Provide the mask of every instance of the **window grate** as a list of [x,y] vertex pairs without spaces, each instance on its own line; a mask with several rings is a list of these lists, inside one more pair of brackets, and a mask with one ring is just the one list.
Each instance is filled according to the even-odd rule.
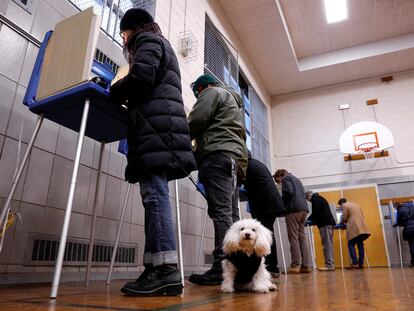
[[214,25],[208,16],[206,14],[205,21],[205,32],[204,53],[205,73],[209,73],[213,75],[223,84],[233,88],[240,93],[240,89],[238,83],[239,72],[238,61],[238,52],[235,48]]
[[140,8],[144,9],[149,12],[153,17],[155,14],[156,0],[69,0],[76,8],[80,10],[84,10],[92,6],[94,7],[96,13],[102,16],[101,29],[110,37],[120,44],[122,44],[122,40],[119,34],[119,24],[121,19],[126,11],[131,8]]
[[14,0],[15,4],[16,3],[29,13],[32,14],[33,8],[33,0]]
[[[31,256],[31,263],[41,262],[44,263],[56,261],[59,245],[59,241],[50,239],[41,239],[35,238],[33,241],[33,246]],[[89,247],[88,241],[68,241],[66,245],[64,256],[64,262],[69,263],[77,263],[80,265],[86,265],[87,258]],[[92,258],[92,262],[97,263],[110,263],[112,253],[114,248],[113,246],[100,243],[95,243]],[[136,246],[119,246],[117,252],[115,262],[119,264],[136,264],[136,254],[137,250]]]
[[266,164],[269,168],[271,167],[270,158],[270,147],[268,135],[268,128],[267,109],[265,105],[256,92],[253,88],[251,88],[250,97],[251,110],[252,120],[252,145],[253,149],[252,151],[254,158],[259,160]]

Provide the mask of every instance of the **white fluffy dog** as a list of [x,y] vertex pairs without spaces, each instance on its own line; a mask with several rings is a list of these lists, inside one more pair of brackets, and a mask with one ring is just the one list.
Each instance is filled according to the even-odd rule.
[[223,249],[227,257],[222,261],[223,269],[223,281],[221,285],[221,292],[226,293],[231,293],[236,290],[246,290],[261,293],[267,293],[271,290],[276,290],[276,285],[271,283],[271,275],[266,269],[263,257],[271,253],[272,236],[271,232],[262,225],[259,221],[252,219],[244,219],[234,223],[226,233],[223,244]]

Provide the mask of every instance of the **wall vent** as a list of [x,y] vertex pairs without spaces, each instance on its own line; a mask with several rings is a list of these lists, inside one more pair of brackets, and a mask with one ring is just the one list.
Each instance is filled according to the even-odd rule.
[[[54,264],[57,257],[59,242],[59,238],[41,237],[33,237],[31,245],[32,245],[29,262],[33,265],[47,265]],[[89,240],[67,240],[64,258],[64,264],[71,266],[85,266],[87,263],[87,256],[89,248]],[[92,260],[93,265],[98,266],[107,266],[110,262],[113,249],[113,243],[107,243],[100,241],[95,241]],[[115,265],[120,266],[137,266],[137,259],[138,245],[120,245],[118,248]]]

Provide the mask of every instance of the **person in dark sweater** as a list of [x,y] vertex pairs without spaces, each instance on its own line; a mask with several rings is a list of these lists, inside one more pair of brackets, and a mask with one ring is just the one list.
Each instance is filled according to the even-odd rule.
[[272,277],[279,277],[279,272],[276,242],[275,243],[274,227],[274,223],[277,217],[284,216],[285,211],[282,199],[277,189],[272,176],[265,164],[251,157],[250,151],[248,154],[248,163],[246,177],[244,184],[247,194],[250,210],[252,217],[259,221],[268,229],[272,232],[272,241],[271,252],[265,259],[266,268],[271,273]]
[[397,210],[397,221],[398,225],[403,227],[403,239],[407,241],[409,245],[411,257],[411,267],[414,267],[414,210],[413,201],[403,204],[396,204]]
[[182,280],[177,266],[178,262],[169,193],[168,181],[185,177],[196,168],[187,121],[182,98],[180,72],[177,59],[171,45],[162,35],[159,27],[148,12],[137,8],[126,11],[120,23],[120,34],[123,40],[124,49],[129,65],[129,72],[125,77],[115,83],[110,89],[110,97],[113,103],[127,106],[128,111],[127,138],[128,143],[127,166],[125,172],[125,179],[131,183],[139,182],[142,201],[145,211],[145,230],[144,271],[136,281],[125,284],[121,290],[125,295],[144,296],[167,295],[178,295],[182,293]]
[[317,268],[320,271],[334,271],[335,269],[333,254],[333,234],[336,223],[331,211],[330,207],[326,199],[317,193],[313,193],[312,191],[306,191],[306,199],[312,203],[312,214],[307,218],[310,220],[318,227],[321,239],[325,261],[325,266]]
[[290,273],[308,273],[312,272],[312,262],[309,245],[305,231],[305,224],[307,217],[308,207],[305,196],[305,192],[303,184],[297,177],[283,169],[278,169],[273,176],[276,183],[282,184],[282,199],[286,210],[286,214],[285,218],[291,254],[291,265],[287,272]]

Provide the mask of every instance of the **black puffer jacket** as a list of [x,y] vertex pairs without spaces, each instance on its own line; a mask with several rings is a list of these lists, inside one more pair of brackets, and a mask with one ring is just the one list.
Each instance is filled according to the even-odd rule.
[[168,180],[183,178],[196,168],[194,156],[192,151],[188,125],[184,109],[181,91],[181,80],[178,62],[170,43],[161,35],[150,32],[139,32],[132,37],[132,61],[128,75],[114,84],[111,88],[111,99],[120,103],[128,99],[128,153],[127,157],[128,163],[125,173],[126,180],[133,183],[138,182],[144,176],[156,173],[166,173]]

